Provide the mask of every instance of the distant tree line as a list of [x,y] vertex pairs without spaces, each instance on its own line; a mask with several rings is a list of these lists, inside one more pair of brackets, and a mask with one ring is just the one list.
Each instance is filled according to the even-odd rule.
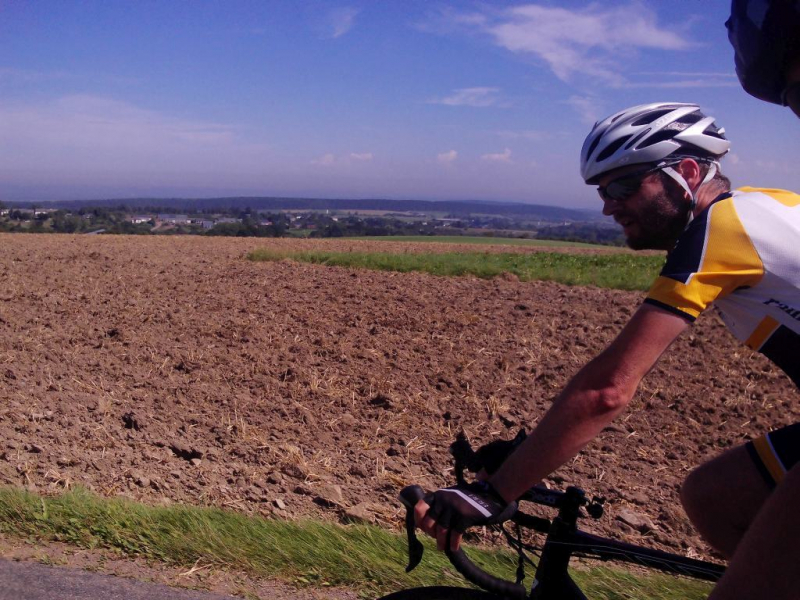
[[606,245],[621,246],[626,246],[625,238],[621,228],[607,226],[602,224],[582,223],[572,223],[572,224],[542,227],[537,230],[536,237],[542,239],[561,240],[565,241],[590,243]]
[[310,233],[310,237],[321,238],[344,237],[383,236],[416,235],[434,235],[442,233],[435,226],[426,222],[408,222],[394,218],[376,217],[361,218],[356,216],[351,216],[334,220],[329,217],[322,219]]
[[274,214],[264,215],[260,219],[254,214],[250,212],[239,213],[240,222],[233,222],[217,223],[211,228],[205,231],[203,235],[212,236],[257,237],[282,237],[286,234],[290,226],[290,217],[284,214]]
[[[471,215],[488,214],[500,215],[515,220],[578,221],[586,219],[592,211],[579,210],[553,206],[524,203],[472,201],[439,201],[371,199],[298,198],[263,197],[222,197],[218,198],[130,198],[121,203],[119,199],[71,201],[59,201],[51,204],[55,208],[77,211],[82,208],[119,208],[131,212],[190,212],[194,214],[232,213],[247,205],[255,211],[272,213],[298,211],[334,212],[343,213],[348,211],[361,212],[368,210],[422,215],[436,213],[449,213],[460,218],[466,218]],[[28,206],[32,203],[16,203]]]
[[[520,221],[498,216],[470,216],[458,217],[456,213],[449,213],[446,218],[419,217],[415,218],[405,215],[364,216],[356,214],[342,215],[331,215],[326,212],[262,212],[249,207],[210,212],[191,212],[191,223],[171,223],[157,227],[155,217],[147,223],[133,223],[131,207],[122,204],[115,207],[83,207],[74,211],[64,209],[44,211],[34,207],[30,209],[12,208],[0,218],[0,231],[40,233],[84,233],[101,231],[108,234],[166,235],[185,234],[215,236],[256,237],[306,236],[320,238],[377,236],[391,236],[478,235],[504,237],[522,237],[585,242],[614,245],[625,245],[621,229],[596,222],[580,222],[555,225],[536,221]],[[149,215],[174,214],[175,206],[151,206],[143,213]]]

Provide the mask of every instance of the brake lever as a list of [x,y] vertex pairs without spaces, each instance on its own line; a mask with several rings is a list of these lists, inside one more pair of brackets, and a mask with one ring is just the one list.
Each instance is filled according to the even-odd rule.
[[406,508],[405,524],[408,544],[409,558],[409,562],[405,569],[406,573],[412,571],[421,561],[423,556],[424,548],[423,544],[418,540],[415,531],[416,527],[414,515],[414,508],[417,502],[424,497],[424,491],[419,486],[413,485],[405,488],[400,492],[399,499]]

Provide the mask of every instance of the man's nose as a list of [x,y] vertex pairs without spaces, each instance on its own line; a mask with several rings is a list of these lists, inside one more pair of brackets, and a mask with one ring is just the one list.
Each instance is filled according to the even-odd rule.
[[602,214],[606,216],[613,216],[617,209],[619,205],[616,201],[603,198],[603,205]]

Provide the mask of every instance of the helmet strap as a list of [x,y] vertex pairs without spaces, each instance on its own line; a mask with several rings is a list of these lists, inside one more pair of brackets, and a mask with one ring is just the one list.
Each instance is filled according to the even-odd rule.
[[[666,166],[661,170],[678,183],[687,193],[691,201],[690,204],[687,217],[686,228],[691,223],[694,217],[694,211],[697,205],[697,201],[696,192],[691,189],[683,176],[670,166]],[[703,180],[697,188],[697,192],[704,185],[713,179],[717,172],[718,168],[718,161],[709,161],[709,168],[707,173]]]

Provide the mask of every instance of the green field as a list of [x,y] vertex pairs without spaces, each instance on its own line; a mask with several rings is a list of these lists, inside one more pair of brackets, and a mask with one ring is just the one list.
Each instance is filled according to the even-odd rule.
[[341,239],[372,241],[401,242],[418,242],[487,245],[501,245],[547,247],[568,247],[601,249],[613,251],[621,249],[616,247],[577,242],[569,242],[557,240],[545,240],[514,238],[467,236],[372,236],[368,237],[350,237]]
[[[154,507],[122,499],[106,499],[79,488],[55,497],[45,497],[14,488],[0,488],[0,533],[26,538],[32,542],[59,541],[86,548],[105,548],[133,557],[142,557],[186,568],[196,566],[242,572],[251,576],[278,579],[298,585],[315,587],[344,586],[359,590],[362,598],[373,598],[378,594],[418,585],[465,585],[445,559],[426,539],[426,553],[420,566],[410,574],[403,573],[407,555],[405,538],[374,526],[364,525],[342,525],[317,521],[285,521],[252,517],[218,509],[177,505]],[[573,571],[573,576],[590,598],[597,599],[685,600],[706,598],[710,588],[707,584],[659,575],[643,576],[620,570],[582,565]],[[487,549],[472,549],[470,555],[482,568],[504,578],[513,579],[517,557],[510,552]],[[530,586],[531,571],[529,567],[526,582]]]
[[346,252],[301,251],[277,251],[269,249],[259,249],[249,253],[248,258],[255,261],[276,261],[288,259],[322,265],[402,272],[418,271],[440,276],[473,276],[481,278],[491,278],[506,273],[513,274],[522,281],[540,280],[553,281],[570,285],[590,285],[606,288],[629,290],[647,290],[657,275],[664,261],[663,256],[639,255],[627,253],[597,254],[573,254],[553,252],[539,252],[527,254],[513,253],[488,253],[484,252],[405,254]]

